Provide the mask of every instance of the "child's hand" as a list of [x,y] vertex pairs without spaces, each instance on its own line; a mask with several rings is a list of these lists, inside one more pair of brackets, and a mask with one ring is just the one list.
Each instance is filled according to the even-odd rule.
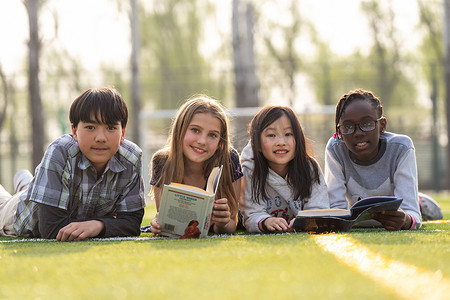
[[157,222],[158,216],[159,213],[156,213],[156,214],[152,221],[151,222],[151,227],[150,229],[153,234],[157,234],[161,233],[161,225]]
[[264,222],[264,224],[267,230],[272,231],[286,231],[290,230],[290,229],[287,222],[284,218],[274,217],[268,217]]
[[101,233],[104,228],[104,223],[100,221],[96,220],[89,220],[91,221],[77,222],[73,222],[60,229],[55,240],[60,241],[71,241],[75,240],[80,241],[90,237],[96,237]]
[[394,211],[390,211],[386,210],[380,212],[372,213],[371,216],[375,220],[379,221],[386,230],[393,230],[408,229],[411,227],[412,221],[411,217],[407,214],[400,210]]
[[214,201],[212,215],[212,221],[216,226],[220,227],[224,227],[230,222],[231,218],[231,214],[227,199],[226,198],[222,198]]
[[295,216],[289,223],[289,230],[287,231],[294,231],[293,226],[295,220]]

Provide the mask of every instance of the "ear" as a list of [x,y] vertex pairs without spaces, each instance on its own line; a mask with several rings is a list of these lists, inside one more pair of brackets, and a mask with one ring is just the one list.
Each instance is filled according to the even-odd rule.
[[384,133],[387,127],[387,119],[385,118],[381,119],[380,122],[381,126],[380,127],[381,133]]
[[123,142],[125,138],[126,128],[123,128],[122,130],[122,134],[120,142],[121,144]]
[[72,122],[71,126],[73,138],[78,142],[77,131],[77,126],[76,128]]

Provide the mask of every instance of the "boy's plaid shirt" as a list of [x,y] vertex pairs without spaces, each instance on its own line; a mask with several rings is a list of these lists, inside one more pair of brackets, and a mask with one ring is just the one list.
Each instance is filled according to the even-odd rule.
[[86,218],[92,218],[113,215],[118,212],[132,212],[145,207],[144,194],[144,187],[142,173],[142,150],[132,142],[125,140],[120,146],[118,151],[109,161],[103,174],[97,179],[97,174],[91,163],[82,153],[77,143],[71,135],[64,135],[52,143],[48,148],[40,164],[36,169],[35,176],[27,191],[21,195],[14,221],[14,229],[19,236],[39,236],[38,223],[38,203],[60,208],[68,211],[71,219],[82,220]]

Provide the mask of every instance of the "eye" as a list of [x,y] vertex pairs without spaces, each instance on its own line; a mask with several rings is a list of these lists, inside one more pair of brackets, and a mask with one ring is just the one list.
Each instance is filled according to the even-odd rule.
[[109,125],[107,128],[107,130],[112,131],[117,129],[118,128],[114,125]]
[[275,137],[275,134],[271,133],[267,134],[267,138],[268,137],[272,138]]
[[345,130],[353,130],[354,129],[354,125],[352,124],[344,124],[343,127]]
[[286,136],[293,136],[293,133],[291,132],[289,132],[284,135]]
[[219,136],[215,133],[210,133],[209,136],[210,137],[214,139],[218,137]]
[[85,128],[89,130],[93,130],[95,127],[92,125],[86,125]]
[[197,134],[198,132],[199,134],[200,130],[194,127],[192,128],[191,129],[192,132]]
[[362,127],[372,127],[374,126],[374,122],[370,120],[366,120],[368,121],[362,121],[361,124]]

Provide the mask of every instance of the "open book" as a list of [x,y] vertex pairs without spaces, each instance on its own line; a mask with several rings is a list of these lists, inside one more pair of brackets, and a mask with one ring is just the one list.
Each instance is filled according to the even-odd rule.
[[176,183],[172,183],[169,185],[164,185],[162,195],[158,218],[158,223],[161,225],[162,235],[174,238],[199,238],[206,237],[211,223],[211,215],[216,192],[221,176],[223,166],[213,168],[208,178],[207,183],[206,190],[196,187],[188,185]]
[[293,228],[298,231],[303,231],[315,233],[349,231],[354,226],[363,221],[370,220],[371,218],[370,214],[374,212],[379,212],[383,210],[397,210],[402,202],[403,199],[392,196],[375,196],[362,199],[357,202],[349,209],[329,209],[309,210],[299,211],[293,224]]

